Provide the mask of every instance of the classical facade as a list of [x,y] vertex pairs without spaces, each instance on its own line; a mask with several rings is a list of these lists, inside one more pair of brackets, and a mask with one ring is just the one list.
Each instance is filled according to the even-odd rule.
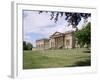
[[59,32],[55,32],[54,34],[50,36],[49,44],[50,48],[59,48],[64,46],[64,34]]
[[72,31],[68,32],[62,33],[59,32],[56,32],[52,35],[50,37],[50,42],[49,40],[50,48],[74,48],[75,47],[75,43],[74,32]]
[[59,32],[56,32],[52,35],[51,35],[49,39],[45,39],[37,40],[36,43],[36,47],[40,49],[44,49],[55,48],[74,48],[75,46],[75,41],[74,32],[72,31],[63,33]]
[[49,47],[49,39],[39,39],[41,40],[36,40],[36,48],[41,49],[48,49]]

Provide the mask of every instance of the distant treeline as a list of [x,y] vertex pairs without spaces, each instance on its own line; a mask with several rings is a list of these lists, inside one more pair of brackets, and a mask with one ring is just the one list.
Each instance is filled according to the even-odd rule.
[[24,41],[23,42],[23,50],[32,50],[33,46],[31,43]]

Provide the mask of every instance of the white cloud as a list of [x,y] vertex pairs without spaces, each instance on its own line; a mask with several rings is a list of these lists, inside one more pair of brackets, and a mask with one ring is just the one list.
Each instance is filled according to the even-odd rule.
[[51,24],[56,24],[52,21],[50,21],[50,14],[44,13],[38,14],[38,11],[25,11],[24,13],[28,14],[27,15],[24,19],[24,31],[26,32],[30,32],[34,31],[33,32],[38,30],[41,28],[39,27],[43,27]]

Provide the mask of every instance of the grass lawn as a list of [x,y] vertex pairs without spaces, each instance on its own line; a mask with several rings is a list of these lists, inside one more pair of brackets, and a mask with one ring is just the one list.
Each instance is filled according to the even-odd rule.
[[44,68],[49,68],[64,67],[69,67],[84,66],[90,66],[91,64],[91,53],[85,49],[81,48],[77,48],[75,49],[69,49],[53,50],[40,50],[28,51],[24,51],[23,56],[23,69],[29,69]]

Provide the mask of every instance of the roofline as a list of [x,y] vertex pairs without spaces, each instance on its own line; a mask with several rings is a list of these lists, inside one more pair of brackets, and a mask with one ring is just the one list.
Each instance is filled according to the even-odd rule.
[[50,40],[47,38],[43,38],[45,39],[39,39],[35,41],[47,40]]

